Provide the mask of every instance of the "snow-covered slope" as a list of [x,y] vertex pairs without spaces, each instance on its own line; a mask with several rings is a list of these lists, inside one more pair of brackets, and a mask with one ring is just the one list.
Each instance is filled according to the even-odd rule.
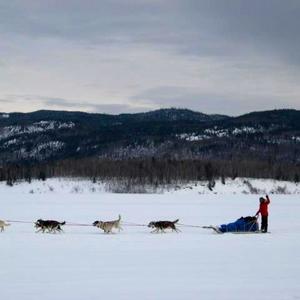
[[[225,234],[221,235],[196,227],[180,227],[182,233],[150,234],[147,226],[125,226],[120,234],[106,235],[93,226],[64,226],[64,234],[36,234],[32,223],[12,223],[0,236],[1,245],[0,266],[0,297],[9,300],[51,300],[55,299],[72,300],[92,299],[153,300],[199,300],[242,300],[292,300],[300,298],[300,258],[298,254],[300,250],[300,206],[299,197],[295,195],[271,195],[269,228],[272,234]],[[43,194],[22,192],[22,185],[12,188],[1,186],[1,219],[32,222],[39,218],[63,220],[72,223],[83,223],[90,224],[96,220],[112,220],[121,214],[124,222],[131,222],[143,225],[153,220],[167,219],[172,220],[178,218],[182,224],[205,225],[226,223],[243,216],[252,215],[256,212],[258,204],[257,195],[203,195],[191,190],[183,192],[154,195],[81,193],[62,193],[62,190]]]
[[283,181],[268,179],[237,178],[233,180],[231,179],[226,179],[224,184],[219,180],[215,180],[215,184],[210,190],[207,182],[197,182],[194,184],[190,184],[182,186],[175,188],[175,191],[179,193],[188,193],[192,192],[202,194],[259,194],[300,194],[300,184],[288,181]]
[[29,183],[23,181],[14,183],[13,187],[9,186],[4,182],[0,182],[0,192],[8,193],[12,192],[26,194],[43,194],[47,193],[62,194],[82,194],[105,193],[109,192],[116,193],[153,193],[208,194],[294,194],[300,194],[300,184],[292,182],[267,179],[255,179],[247,178],[225,179],[224,185],[220,180],[216,180],[214,186],[210,189],[207,181],[200,181],[188,184],[160,186],[156,188],[152,186],[128,186],[127,182],[106,181],[106,182],[93,181],[80,178],[52,178],[45,181],[36,180]]

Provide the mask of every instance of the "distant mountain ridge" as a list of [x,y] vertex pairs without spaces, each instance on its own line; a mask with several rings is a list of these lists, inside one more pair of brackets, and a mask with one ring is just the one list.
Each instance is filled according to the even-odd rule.
[[186,109],[181,109],[171,108],[169,109],[161,109],[143,113],[125,114],[120,114],[116,115],[96,113],[91,113],[72,111],[59,111],[43,110],[27,113],[0,113],[0,124],[11,124],[12,120],[19,122],[46,120],[58,119],[61,120],[80,120],[87,118],[92,121],[98,120],[99,122],[116,121],[174,121],[185,120],[205,122],[231,118],[224,115],[211,115]]
[[119,116],[133,117],[140,121],[175,121],[186,120],[204,122],[214,121],[226,119],[231,118],[224,115],[219,115],[213,114],[211,115],[193,111],[188,109],[181,109],[172,108],[168,109],[161,109],[147,112],[143,113],[131,114],[123,114]]
[[95,156],[113,159],[122,159],[148,157],[167,157],[179,159],[225,159],[240,158],[291,162],[296,164],[300,163],[300,111],[291,109],[254,112],[236,117],[215,114],[211,115],[184,109],[169,108],[142,113],[113,115],[78,112],[42,110],[29,113],[0,113],[0,166],[9,163],[37,163],[68,158],[79,158]]

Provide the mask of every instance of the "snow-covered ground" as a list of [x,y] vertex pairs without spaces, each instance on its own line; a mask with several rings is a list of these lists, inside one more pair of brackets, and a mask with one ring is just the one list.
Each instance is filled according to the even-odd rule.
[[[269,226],[272,234],[227,234],[219,235],[205,229],[189,227],[180,227],[182,233],[150,234],[150,229],[145,226],[125,226],[120,234],[106,235],[93,226],[64,226],[64,234],[46,234],[36,233],[31,223],[12,223],[0,236],[1,249],[0,262],[0,297],[6,300],[30,300],[41,299],[45,300],[120,299],[141,300],[224,299],[233,300],[238,299],[281,300],[300,299],[300,201],[298,195],[283,195],[273,194],[271,198]],[[40,192],[36,183],[30,185],[34,192],[30,193],[25,184],[17,185],[12,188],[0,184],[0,219],[11,220],[34,221],[39,218],[63,220],[72,223],[83,223],[90,224],[96,220],[114,220],[120,212],[124,221],[145,224],[152,220],[180,218],[180,222],[185,224],[204,225],[227,223],[240,217],[255,214],[258,206],[258,195],[234,194],[200,194],[196,188],[162,194],[117,194],[81,192],[71,193],[67,187],[64,193],[53,180],[54,191]],[[56,180],[66,187],[67,183]],[[44,184],[52,184],[49,180]]]
[[[167,193],[212,194],[286,194],[300,194],[300,184],[292,182],[267,179],[261,179],[239,178],[233,179],[225,178],[225,184],[223,184],[220,179],[215,181],[215,186],[211,189],[208,188],[208,181],[203,181],[186,184],[177,185],[173,184],[169,186],[160,186],[156,189],[149,186],[135,187],[133,185],[129,188],[136,192],[149,193]],[[46,194],[44,193],[65,194],[85,194],[104,193],[111,192],[124,193],[128,187],[128,183],[116,182],[112,181],[103,183],[98,181],[93,184],[92,180],[68,178],[52,178],[45,181],[36,180],[31,183],[23,182],[16,182],[13,187],[8,186],[5,182],[0,182],[0,191],[7,193],[13,192],[17,193]]]

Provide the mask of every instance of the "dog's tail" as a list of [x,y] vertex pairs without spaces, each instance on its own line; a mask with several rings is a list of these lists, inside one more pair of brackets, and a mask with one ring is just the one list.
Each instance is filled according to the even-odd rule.
[[119,213],[118,220],[119,221],[121,221],[121,215]]
[[179,220],[180,219],[175,219],[177,220],[173,221],[173,224],[176,224]]
[[60,225],[65,225],[66,223],[66,221],[62,221],[64,222],[60,222]]

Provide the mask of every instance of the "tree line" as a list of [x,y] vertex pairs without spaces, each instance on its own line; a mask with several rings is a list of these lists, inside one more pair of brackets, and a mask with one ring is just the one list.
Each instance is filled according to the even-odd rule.
[[15,164],[5,165],[0,167],[0,181],[6,181],[8,185],[12,185],[19,180],[25,180],[29,182],[33,179],[45,180],[54,177],[72,177],[89,178],[94,181],[107,181],[114,180],[127,181],[133,184],[156,186],[166,184],[177,184],[195,181],[206,180],[211,183],[216,179],[221,179],[224,184],[227,178],[245,177],[254,178],[266,178],[299,182],[300,172],[300,165],[268,161],[250,160],[242,160],[238,159],[224,160],[186,159],[182,160],[178,159],[153,158],[133,159],[126,159],[118,160],[93,158],[75,159],[69,159],[52,162],[35,164]]

